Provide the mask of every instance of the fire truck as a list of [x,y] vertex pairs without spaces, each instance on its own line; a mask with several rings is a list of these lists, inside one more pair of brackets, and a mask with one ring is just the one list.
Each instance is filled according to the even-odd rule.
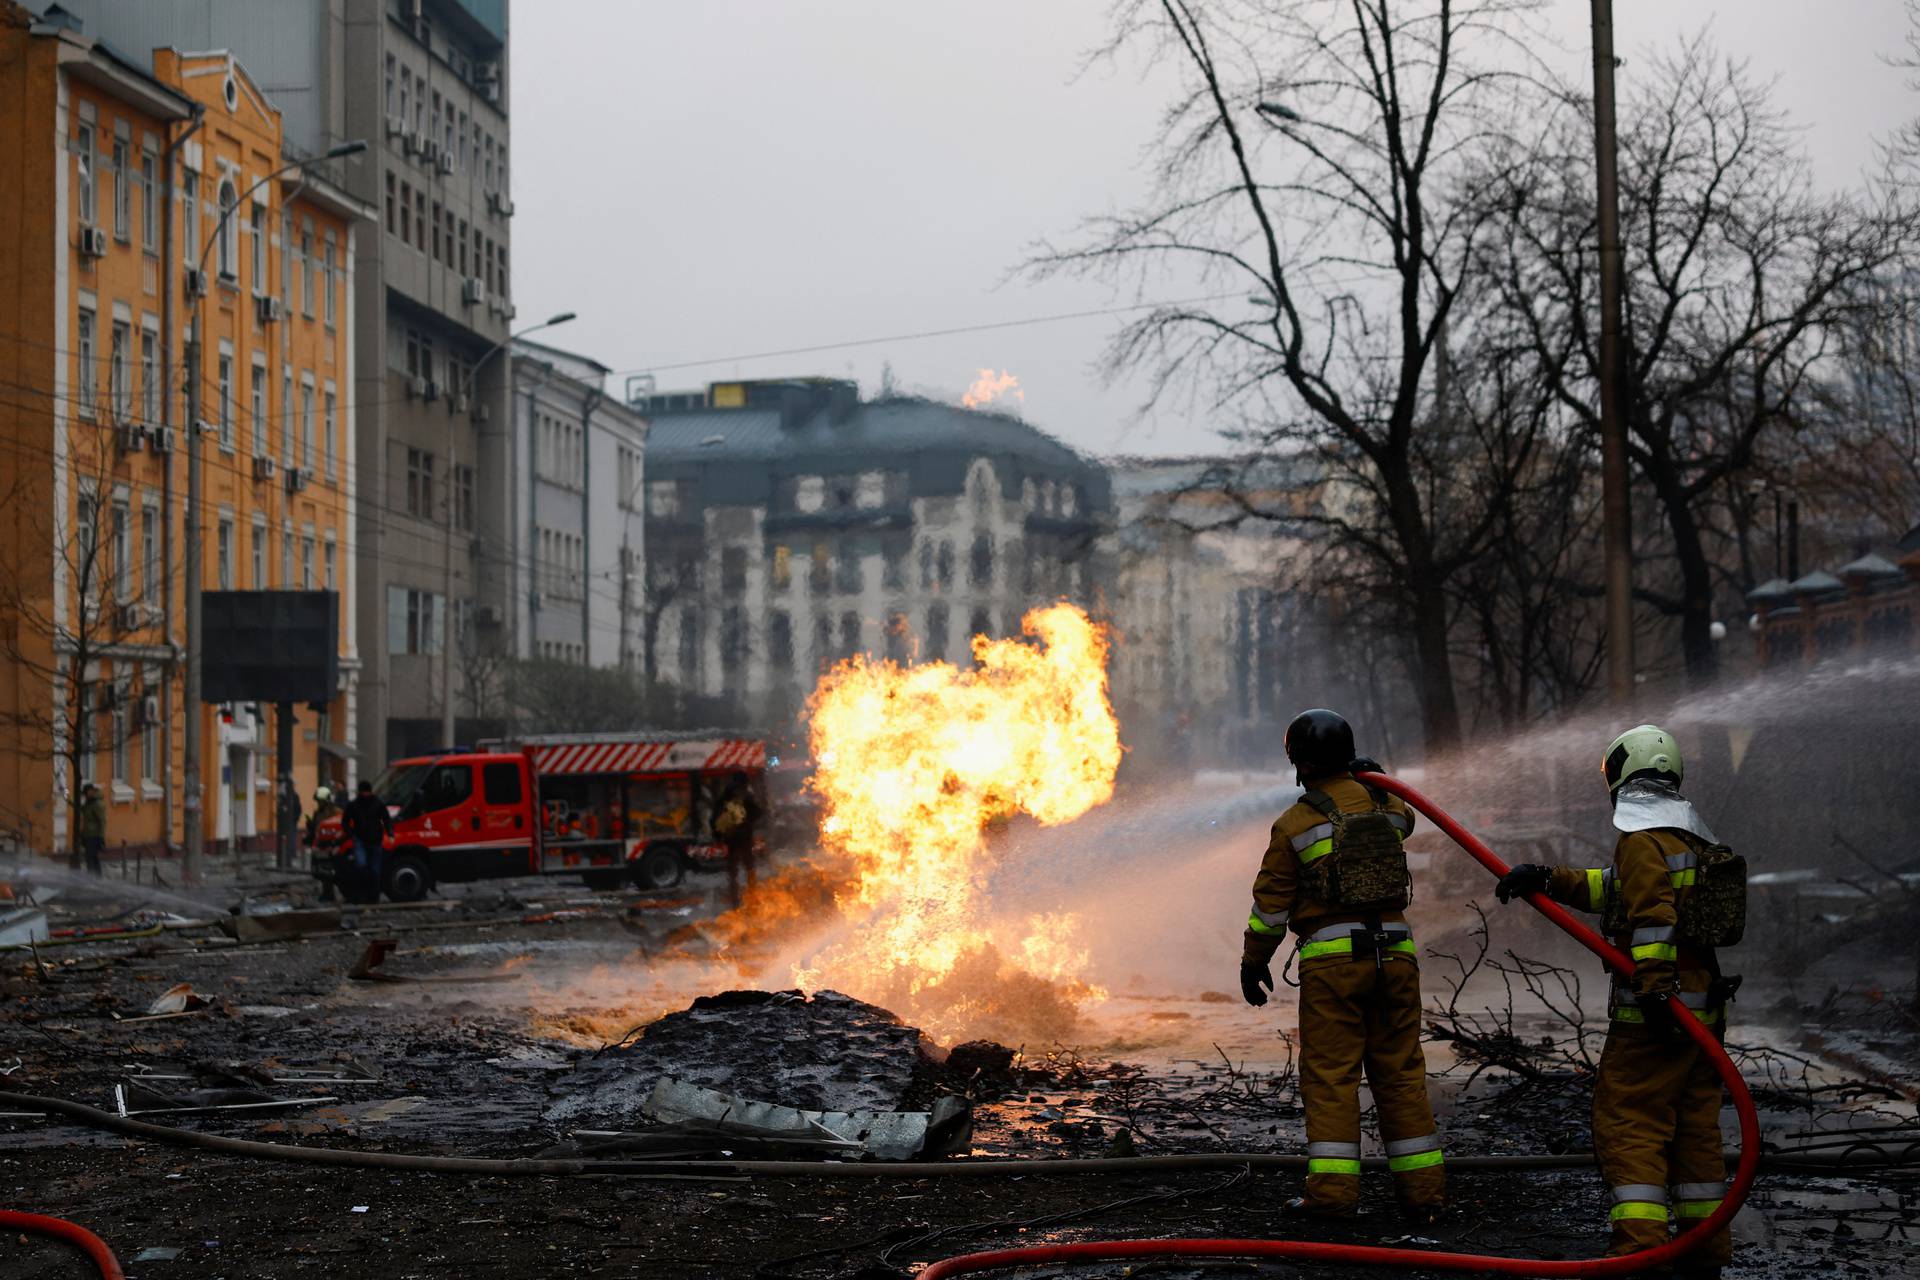
[[591,888],[671,888],[690,870],[723,866],[726,851],[711,835],[712,805],[735,774],[744,774],[765,807],[766,743],[758,739],[632,733],[532,736],[395,761],[372,784],[393,819],[394,836],[385,853],[382,882],[376,889],[354,874],[337,816],[322,824],[316,835],[312,872],[353,900],[384,893],[394,901],[417,901],[438,883],[545,874],[579,874]]

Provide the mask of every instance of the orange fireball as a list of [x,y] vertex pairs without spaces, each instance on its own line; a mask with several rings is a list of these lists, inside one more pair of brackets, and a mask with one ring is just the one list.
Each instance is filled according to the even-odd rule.
[[821,845],[851,873],[837,900],[850,929],[825,950],[797,967],[795,976],[806,986],[827,985],[884,1001],[939,1035],[983,1032],[963,1007],[981,1000],[940,986],[965,958],[971,974],[985,961],[1010,979],[1072,983],[1086,961],[1069,911],[1016,921],[992,919],[981,905],[990,858],[983,832],[989,823],[1023,811],[1047,826],[1067,822],[1110,799],[1122,749],[1106,686],[1107,634],[1073,605],[1059,604],[1027,613],[1022,628],[1035,642],[974,637],[972,670],[941,662],[910,666],[858,657],[826,675],[810,702],[810,734],[816,766],[812,786],[822,799]]

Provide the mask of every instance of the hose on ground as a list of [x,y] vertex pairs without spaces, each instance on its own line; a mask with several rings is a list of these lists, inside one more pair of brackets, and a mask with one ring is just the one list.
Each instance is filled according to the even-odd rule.
[[[1138,1259],[1222,1257],[1287,1259],[1440,1271],[1544,1277],[1603,1277],[1664,1268],[1706,1243],[1737,1214],[1757,1174],[1761,1147],[1758,1115],[1750,1092],[1717,1037],[1675,998],[1667,1005],[1674,1022],[1700,1047],[1731,1094],[1741,1130],[1741,1148],[1732,1183],[1712,1214],[1660,1246],[1630,1255],[1588,1260],[1545,1260],[1291,1240],[1194,1239],[1102,1241],[989,1251],[940,1260],[920,1274],[919,1280],[948,1280],[961,1275],[1013,1267]],[[1492,851],[1431,800],[1409,785],[1377,772],[1359,772],[1357,779],[1397,795],[1426,817],[1496,877],[1510,870]],[[1542,893],[1527,895],[1531,904],[1620,975],[1630,977],[1634,966],[1626,956]]]
[[86,1253],[102,1280],[124,1280],[124,1273],[116,1256],[102,1239],[86,1229],[68,1220],[20,1211],[0,1209],[0,1230],[23,1232],[61,1241]]
[[[913,1162],[854,1162],[807,1160],[624,1160],[589,1158],[502,1158],[435,1156],[277,1143],[199,1132],[127,1117],[66,1099],[0,1090],[0,1105],[63,1116],[87,1125],[135,1138],[234,1156],[358,1168],[485,1176],[759,1176],[822,1179],[1117,1175],[1237,1169],[1304,1171],[1306,1155],[1263,1152],[1214,1152],[1107,1158],[994,1158]],[[1790,1152],[1766,1154],[1763,1164],[1769,1169],[1823,1172],[1920,1165],[1920,1152],[1895,1153],[1861,1143],[1836,1157]],[[1448,1167],[1464,1171],[1513,1172],[1591,1168],[1595,1162],[1592,1153],[1452,1156]],[[1361,1162],[1369,1170],[1386,1170],[1386,1159],[1371,1156]]]

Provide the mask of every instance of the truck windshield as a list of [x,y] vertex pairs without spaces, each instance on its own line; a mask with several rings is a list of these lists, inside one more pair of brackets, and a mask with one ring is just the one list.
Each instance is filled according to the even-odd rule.
[[373,791],[388,807],[403,807],[433,769],[430,763],[403,763],[390,764],[373,783]]

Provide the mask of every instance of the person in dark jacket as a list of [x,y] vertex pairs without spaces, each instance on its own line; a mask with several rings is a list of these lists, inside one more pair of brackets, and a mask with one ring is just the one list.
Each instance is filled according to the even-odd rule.
[[354,868],[370,885],[370,898],[377,900],[383,878],[385,842],[393,835],[392,823],[386,804],[374,793],[370,781],[361,780],[356,796],[342,813],[342,830],[354,851]]
[[[78,816],[78,831],[79,853],[84,856],[87,871],[94,876],[102,876],[101,857],[105,841],[107,813],[97,785],[90,782],[84,785]],[[79,857],[75,858],[75,868],[79,866]]]
[[711,825],[714,836],[726,847],[729,899],[732,906],[739,907],[742,901],[740,880],[744,872],[747,889],[753,888],[757,882],[754,842],[759,820],[763,811],[745,772],[736,770],[731,776],[727,785],[716,797],[713,804]]

